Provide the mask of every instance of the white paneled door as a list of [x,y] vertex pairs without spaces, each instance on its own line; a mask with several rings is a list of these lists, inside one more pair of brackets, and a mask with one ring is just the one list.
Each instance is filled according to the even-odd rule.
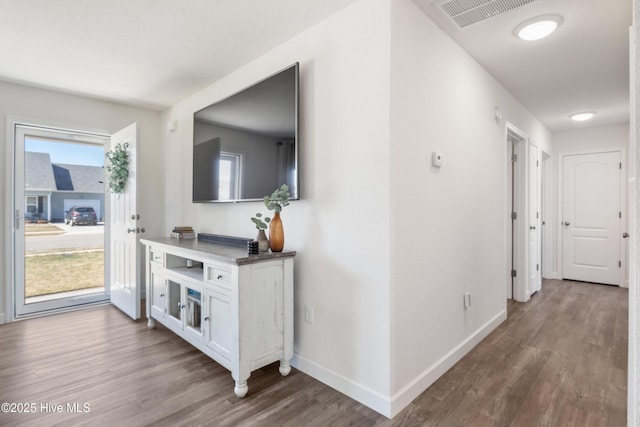
[[609,152],[573,155],[564,155],[563,160],[562,219],[563,241],[563,278],[582,281],[615,285],[619,285],[621,280],[621,225],[622,221],[621,190],[621,152]]
[[110,193],[110,213],[109,217],[110,231],[110,298],[112,304],[134,319],[138,319],[140,315],[141,288],[140,275],[138,233],[142,230],[138,225],[139,216],[136,205],[137,141],[137,124],[133,124],[111,136],[111,150],[119,144],[124,147],[129,155],[129,175],[123,194]]

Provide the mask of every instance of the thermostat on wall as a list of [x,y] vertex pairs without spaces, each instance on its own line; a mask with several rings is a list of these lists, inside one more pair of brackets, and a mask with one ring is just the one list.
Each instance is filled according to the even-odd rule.
[[436,167],[442,167],[444,162],[443,154],[439,152],[433,152],[432,155],[432,165]]

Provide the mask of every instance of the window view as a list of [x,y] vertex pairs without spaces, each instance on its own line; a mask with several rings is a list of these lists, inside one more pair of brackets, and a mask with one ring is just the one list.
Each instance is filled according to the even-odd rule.
[[25,304],[40,302],[52,299],[65,298],[104,291],[104,149],[102,145],[90,145],[25,138],[25,209]]

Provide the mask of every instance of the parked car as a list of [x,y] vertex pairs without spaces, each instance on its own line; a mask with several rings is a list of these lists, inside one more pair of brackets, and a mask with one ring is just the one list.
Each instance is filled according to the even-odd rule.
[[97,216],[95,210],[91,207],[72,207],[66,212],[65,219],[65,224],[69,224],[72,226],[79,224],[90,224],[97,225]]

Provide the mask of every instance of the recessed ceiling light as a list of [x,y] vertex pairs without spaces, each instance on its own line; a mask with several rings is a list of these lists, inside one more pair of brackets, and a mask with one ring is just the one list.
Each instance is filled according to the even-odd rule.
[[585,121],[589,120],[595,116],[596,112],[592,111],[588,111],[590,112],[585,112],[575,113],[569,116],[572,120],[579,122]]
[[562,22],[562,17],[558,15],[544,15],[542,16],[536,17],[523,22],[514,29],[514,33],[520,38],[527,41],[539,40],[548,36],[556,30]]

